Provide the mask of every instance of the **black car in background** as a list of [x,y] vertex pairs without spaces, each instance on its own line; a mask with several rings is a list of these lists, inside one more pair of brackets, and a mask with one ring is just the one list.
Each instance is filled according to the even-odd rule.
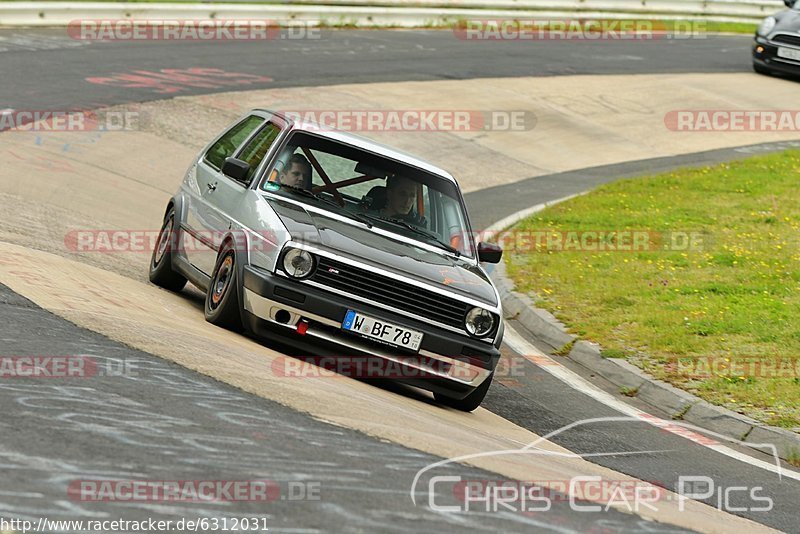
[[783,74],[800,75],[800,8],[800,2],[796,0],[784,0],[785,5],[789,8],[764,19],[756,31],[755,40],[753,47],[753,67],[756,72],[763,74]]

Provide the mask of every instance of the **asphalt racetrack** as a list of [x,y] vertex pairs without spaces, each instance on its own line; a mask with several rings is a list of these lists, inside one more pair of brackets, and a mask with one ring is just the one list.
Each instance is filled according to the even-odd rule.
[[[271,360],[292,355],[291,347],[272,346],[204,324],[201,294],[192,288],[173,296],[146,283],[147,257],[127,260],[84,258],[59,248],[61,226],[94,228],[109,221],[127,229],[156,224],[183,171],[161,177],[157,163],[171,159],[170,145],[84,146],[81,152],[50,148],[48,135],[0,132],[0,356],[89,354],[116,369],[137,369],[86,380],[1,379],[0,517],[39,520],[137,519],[260,518],[271,532],[682,532],[799,531],[800,477],[768,454],[724,441],[725,455],[693,435],[688,438],[635,419],[623,420],[619,405],[600,402],[580,385],[582,379],[621,402],[668,421],[673,414],[622,396],[614,387],[569,361],[562,365],[576,378],[569,384],[549,371],[526,350],[528,335],[514,319],[507,321],[519,334],[503,348],[504,358],[520,363],[519,377],[494,383],[481,409],[469,415],[438,407],[426,393],[386,383],[371,384],[343,378],[290,383],[267,377]],[[483,79],[494,79],[482,109],[493,109],[506,79],[599,76],[625,83],[649,75],[711,75],[750,78],[749,36],[711,36],[701,39],[642,42],[463,42],[448,31],[322,31],[319,40],[207,43],[177,42],[85,42],[71,39],[58,29],[0,29],[0,110],[55,110],[90,109],[165,101],[202,106],[201,96],[243,91],[280,90],[284,96],[345,84],[408,99],[408,107],[444,107],[453,95],[432,93],[410,82],[458,83],[479,96]],[[650,482],[674,492],[680,476],[702,477],[713,484],[707,496],[687,504],[668,493],[658,504],[659,513],[648,509],[579,511],[568,497],[554,489],[549,509],[444,511],[431,505],[460,505],[450,488],[430,482],[433,476],[455,476],[465,480],[522,479],[541,486],[583,475]],[[666,157],[648,151],[615,163],[555,172],[545,165],[527,175],[521,158],[517,175],[485,187],[471,187],[465,196],[474,227],[483,228],[526,207],[581,192],[606,181],[690,165],[706,165],[793,146],[791,142],[768,138],[760,149],[702,148]],[[75,499],[69,488],[85,480],[257,480],[270,480],[280,489],[272,502],[86,502]],[[415,475],[443,458],[523,447],[538,436],[549,436],[540,456],[470,458]],[[187,154],[214,131],[187,133]],[[788,91],[792,82],[753,76],[752,80]],[[81,299],[86,283],[109,297]],[[181,78],[181,74],[205,72],[203,83]],[[537,146],[522,143],[515,150],[537,152]],[[772,499],[768,510],[753,495]],[[591,94],[593,86],[574,88],[574,92]],[[189,160],[169,164],[184,169]]]

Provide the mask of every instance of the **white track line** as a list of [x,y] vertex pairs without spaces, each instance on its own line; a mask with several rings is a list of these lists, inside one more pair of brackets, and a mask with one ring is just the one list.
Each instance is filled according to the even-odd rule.
[[[510,348],[572,388],[617,411],[689,440],[697,444],[739,461],[776,474],[780,477],[785,477],[800,481],[800,473],[782,468],[779,463],[773,464],[744,454],[691,430],[693,428],[721,437],[721,435],[689,425],[661,419],[621,401],[564,366],[538,349],[507,324],[505,332],[504,341]],[[754,447],[758,445],[775,447],[771,444],[748,444]]]

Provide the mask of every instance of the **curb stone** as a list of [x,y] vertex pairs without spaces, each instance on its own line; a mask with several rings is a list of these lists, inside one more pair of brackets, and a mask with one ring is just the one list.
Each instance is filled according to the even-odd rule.
[[530,297],[513,291],[513,282],[506,276],[504,263],[502,262],[496,266],[492,276],[497,286],[503,306],[504,314],[506,319],[514,318],[526,327],[534,337],[538,343],[544,345],[553,351],[557,351],[566,345],[576,340],[576,336],[566,333],[566,327],[561,323],[549,312],[536,307]]
[[[507,276],[505,263],[502,259],[490,273],[501,299],[505,318],[517,320],[533,337],[535,345],[546,348],[550,354],[564,347],[567,343],[574,342],[569,358],[619,387],[637,391],[636,397],[649,405],[670,412],[674,419],[680,420],[740,442],[749,444],[771,455],[769,448],[754,446],[760,444],[774,445],[779,456],[784,459],[791,455],[800,454],[800,435],[790,431],[766,425],[746,416],[707,402],[694,395],[655,378],[623,359],[601,357],[601,345],[581,340],[569,333],[566,327],[549,312],[536,307],[532,299],[527,295],[517,292],[512,280]],[[491,231],[498,231],[524,218],[512,216],[492,226]],[[526,217],[558,202],[554,201],[525,210]]]
[[640,396],[643,388],[647,383],[647,378],[639,375],[624,367],[618,365],[619,362],[612,359],[603,358],[600,354],[600,346],[596,344],[581,340],[576,342],[568,356],[571,360],[575,361],[592,370],[597,374],[610,381],[621,389],[634,390],[638,392],[637,396]]

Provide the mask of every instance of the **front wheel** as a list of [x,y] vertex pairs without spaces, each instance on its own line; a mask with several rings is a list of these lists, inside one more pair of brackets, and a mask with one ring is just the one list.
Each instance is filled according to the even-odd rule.
[[465,412],[470,412],[478,408],[487,394],[493,378],[493,374],[487,377],[478,387],[463,399],[455,399],[438,393],[434,393],[434,398],[441,404]]
[[151,282],[163,288],[176,292],[182,290],[187,283],[187,279],[173,270],[172,261],[174,250],[177,246],[178,233],[175,228],[175,213],[174,208],[171,208],[166,216],[159,235],[156,246],[152,254],[149,272],[149,278]]
[[243,330],[238,294],[238,282],[236,256],[234,249],[230,242],[226,242],[220,250],[217,261],[205,299],[205,317],[207,321],[218,326],[239,332]]

